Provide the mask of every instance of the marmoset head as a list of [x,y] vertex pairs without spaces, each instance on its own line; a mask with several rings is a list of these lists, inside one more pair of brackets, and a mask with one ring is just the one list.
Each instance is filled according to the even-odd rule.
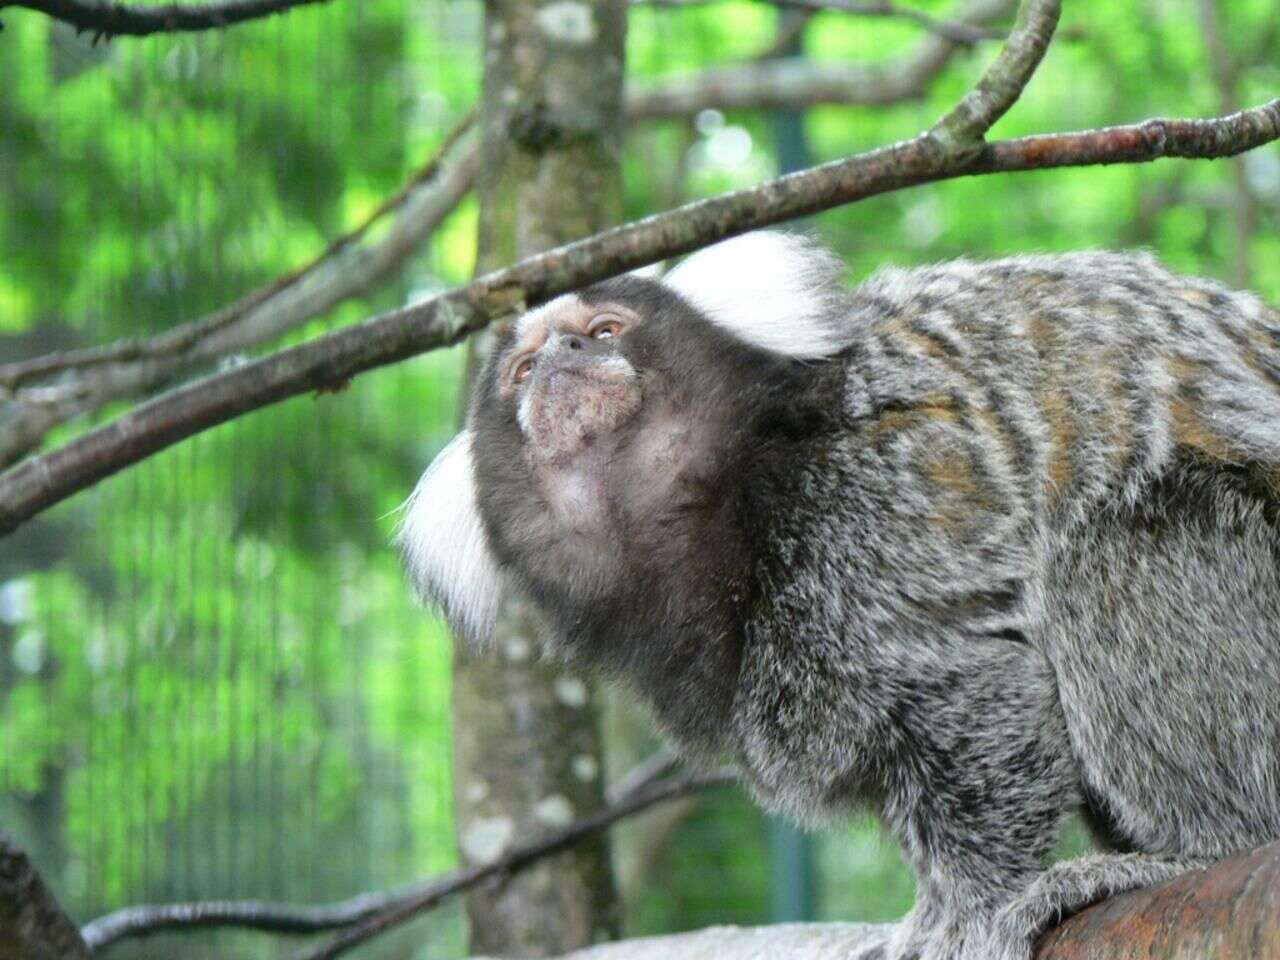
[[739,475],[763,421],[777,427],[800,394],[794,382],[812,361],[836,353],[851,341],[836,259],[801,236],[758,232],[695,253],[662,279],[623,276],[559,297],[525,314],[501,332],[475,387],[466,428],[435,460],[410,498],[400,539],[410,571],[425,597],[440,604],[456,629],[482,642],[492,629],[501,579],[513,575],[564,627],[675,574],[687,581],[703,574],[686,570],[695,552],[707,567],[709,543],[722,540],[727,517],[736,507],[729,478]]

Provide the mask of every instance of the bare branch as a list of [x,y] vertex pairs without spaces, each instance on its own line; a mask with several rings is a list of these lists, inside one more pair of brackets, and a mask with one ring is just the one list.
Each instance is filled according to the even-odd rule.
[[0,9],[19,7],[34,10],[71,25],[78,32],[91,32],[95,39],[120,35],[141,36],[171,32],[189,32],[223,28],[239,23],[263,18],[301,6],[322,3],[329,0],[229,0],[225,2],[199,5],[169,4],[162,6],[139,6],[107,1],[89,0],[0,0]]
[[0,535],[50,506],[177,441],[242,414],[298,394],[343,384],[358,373],[456,342],[512,310],[731,236],[905,187],[969,175],[1097,164],[1146,162],[1163,157],[1229,157],[1280,137],[1280,99],[1231,116],[1212,120],[1150,120],[1140,124],[1080,132],[1042,135],[983,145],[976,154],[966,148],[952,150],[929,134],[678,208],[533,256],[454,290],[168,392],[46,454],[31,458],[0,475]]
[[513,874],[542,858],[563,850],[618,821],[660,803],[711,787],[725,785],[735,781],[731,772],[722,771],[709,774],[686,774],[645,786],[562,829],[550,833],[540,840],[512,851],[495,861],[466,868],[438,881],[434,889],[426,890],[400,901],[314,949],[304,950],[295,955],[294,960],[332,960],[353,948],[410,920],[437,905],[444,897],[491,878]]
[[[146,394],[212,360],[274,338],[350,298],[361,295],[400,266],[447,217],[469,190],[478,164],[478,139],[472,131],[470,114],[452,132],[434,157],[354,230],[339,238],[309,263],[210,315],[181,325],[152,338],[120,341],[101,347],[54,354],[0,366],[0,464],[11,462],[40,443],[50,429],[121,398]],[[390,216],[391,223],[375,242],[363,243],[371,229]]]
[[660,751],[624,774],[610,789],[608,805],[600,811],[506,854],[501,860],[485,865],[460,870],[391,891],[366,893],[330,904],[298,905],[252,900],[216,900],[169,904],[143,904],[120,909],[87,923],[79,932],[90,948],[97,951],[125,939],[143,937],[163,931],[231,927],[285,935],[309,934],[346,928],[413,903],[417,912],[428,910],[450,894],[461,892],[497,874],[509,874],[537,860],[556,853],[606,827],[659,804],[732,782],[729,771],[662,778],[672,771],[675,761],[671,755]]
[[653,777],[654,770],[671,768],[667,755],[660,756],[661,764],[643,763],[622,779],[605,807],[539,839],[511,850],[495,861],[462,869],[394,891],[364,894],[328,905],[299,906],[258,901],[207,901],[160,905],[139,905],[119,910],[88,923],[81,931],[84,940],[95,952],[126,938],[136,938],[167,930],[233,927],[279,934],[306,934],[346,928],[352,928],[335,940],[299,954],[309,960],[334,957],[438,905],[444,899],[497,876],[508,876],[537,861],[560,852],[619,821],[663,803],[734,781],[730,771],[673,776],[663,780]]
[[[904,19],[915,23],[953,43],[970,46],[985,40],[1004,38],[1005,34],[1002,30],[966,23],[963,18],[951,20],[937,18],[919,9],[881,0],[764,0],[774,6],[792,8],[815,12],[829,11],[868,17]],[[632,0],[634,6],[685,7],[708,5],[716,0]]]
[[[397,269],[455,207],[468,190],[479,161],[478,138],[468,132],[470,116],[455,129],[435,157],[397,195],[383,204],[361,227],[340,238],[309,263],[219,311],[147,339],[134,339],[0,366],[0,468],[36,449],[52,428],[99,410],[111,402],[154,392],[219,357],[270,341],[349,298],[359,296]],[[946,39],[930,37],[902,56],[868,68],[795,61],[760,62],[662,82],[630,92],[627,102],[628,119],[640,120],[692,115],[703,109],[759,109],[822,103],[884,105],[920,97],[962,48]],[[971,0],[956,15],[973,25],[990,22],[1010,12],[1014,0]],[[387,214],[397,217],[388,231],[375,243],[358,245],[373,225]]]
[[890,105],[924,97],[929,84],[952,60],[949,52],[943,57],[918,56],[890,63],[869,66],[817,63],[804,58],[789,58],[706,70],[689,77],[677,77],[639,85],[628,98],[629,113],[637,119],[652,119],[696,114],[705,109],[734,110],[802,108],[824,104],[857,105]]
[[93,951],[100,951],[121,940],[147,936],[166,931],[186,931],[224,927],[231,927],[285,935],[301,935],[329,931],[349,926],[376,913],[422,887],[415,886],[401,891],[363,894],[332,904],[305,906],[254,900],[215,900],[168,904],[141,904],[120,909],[87,923],[80,931],[84,940]]
[[977,84],[956,107],[936,123],[930,132],[949,149],[976,150],[986,132],[1016,102],[1046,52],[1060,15],[1060,0],[1027,0],[1020,7],[1015,27],[996,59],[987,69]]
[[[436,186],[446,168],[461,165],[464,169],[463,183],[470,183],[472,163],[454,164],[455,147],[469,142],[468,133],[476,115],[472,110],[453,127],[433,157],[410,177],[398,191],[378,205],[359,226],[333,240],[326,249],[309,262],[217,312],[145,340],[123,340],[101,347],[42,356],[30,360],[0,365],[0,389],[14,390],[28,381],[67,371],[101,364],[186,354],[199,347],[198,360],[247,345],[241,334],[227,330],[281,294],[310,280],[319,268],[360,242],[382,219],[393,213],[418,212],[424,186]],[[418,217],[408,217],[410,224],[395,223],[389,230],[400,240],[391,246],[396,253],[406,245],[402,238],[407,231],[413,238],[423,229]],[[391,254],[379,248],[377,257],[365,257],[381,265]],[[442,202],[431,193],[427,209],[434,211]],[[272,332],[289,325],[288,319],[274,319]],[[343,274],[362,264],[342,263]],[[213,349],[204,344],[214,335],[220,335]],[[471,151],[456,150],[469,160]],[[445,202],[453,195],[447,192]]]
[[1070,918],[1043,937],[1036,953],[1037,960],[1080,960],[1103,957],[1113,960],[1219,960],[1280,956],[1280,903],[1275,895],[1280,888],[1280,842],[1237,855],[1202,870],[1191,871],[1165,883],[1112,897]]
[[[633,120],[694,114],[703,109],[773,109],[783,107],[803,107],[821,104],[886,105],[924,97],[929,85],[965,46],[944,36],[930,36],[903,55],[884,62],[864,66],[814,62],[806,59],[771,60],[698,72],[695,76],[663,79],[640,86],[628,95],[628,113]],[[957,12],[957,21],[976,29],[1008,14],[1013,7],[1013,0],[972,0]]]
[[0,960],[91,960],[91,952],[26,855],[6,838],[0,835]]

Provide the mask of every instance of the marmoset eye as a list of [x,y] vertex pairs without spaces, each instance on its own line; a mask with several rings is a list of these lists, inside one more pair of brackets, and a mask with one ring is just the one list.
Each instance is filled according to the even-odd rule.
[[620,318],[612,315],[604,315],[595,320],[589,329],[589,335],[595,339],[613,339],[623,332],[624,326]]

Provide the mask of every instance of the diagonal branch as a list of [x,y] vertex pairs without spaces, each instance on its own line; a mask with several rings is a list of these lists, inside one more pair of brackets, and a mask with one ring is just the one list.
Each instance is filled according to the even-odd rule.
[[[463,183],[469,183],[473,164],[456,162],[455,153],[471,160],[469,130],[475,116],[472,110],[448,133],[436,154],[394,194],[383,201],[360,225],[335,239],[324,251],[307,263],[213,314],[175,328],[147,340],[121,340],[105,346],[42,356],[33,359],[0,365],[0,389],[14,390],[28,381],[58,373],[108,363],[180,355],[199,347],[199,359],[245,345],[240,334],[229,331],[269,300],[308,281],[322,265],[356,246],[378,223],[390,214],[422,207],[423,187],[434,185],[451,166],[464,167]],[[406,231],[414,236],[423,229],[417,218],[409,217],[413,225]],[[272,332],[289,325],[288,319],[275,319]],[[394,225],[390,233],[405,234],[404,226]],[[221,336],[213,347],[207,346],[207,338]],[[376,259],[379,264],[390,257],[385,250]],[[362,264],[343,263],[344,272]],[[428,209],[435,209],[441,201],[426,204]],[[396,246],[407,246],[402,239]]]
[[333,904],[306,906],[249,901],[213,901],[128,907],[88,923],[81,932],[86,943],[96,951],[122,940],[164,931],[232,927],[279,934],[304,934],[350,928],[341,938],[343,945],[325,944],[308,956],[332,957],[434,907],[446,898],[497,876],[506,876],[591,836],[617,822],[662,803],[733,781],[728,771],[660,777],[670,768],[669,758],[661,754],[662,767],[641,764],[613,792],[608,806],[567,826],[514,849],[491,863],[464,868],[396,891],[364,894]]
[[[98,347],[54,354],[0,366],[0,468],[35,450],[53,428],[97,411],[114,401],[150,394],[222,356],[268,342],[346,300],[361,295],[395,271],[424,242],[467,193],[479,163],[478,138],[469,132],[470,116],[453,130],[434,158],[357,229],[338,239],[311,262],[215,313],[175,327],[149,339],[129,339]],[[870,67],[815,64],[797,60],[756,63],[663,81],[628,93],[627,118],[637,120],[692,115],[705,108],[756,109],[819,104],[884,105],[919,98],[962,48],[946,39],[931,36],[901,56]],[[969,0],[955,14],[967,24],[989,23],[1009,12],[1014,0]],[[385,217],[394,218],[378,240],[366,243],[371,228]]]
[[[480,278],[463,287],[170,391],[46,454],[33,457],[0,475],[0,534],[8,532],[41,511],[121,469],[202,430],[293,395],[339,386],[360,372],[458,341],[498,316],[601,279],[738,234],[908,186],[969,175],[1092,164],[1147,161],[1166,156],[1227,157],[1280,137],[1279,100],[1216,120],[1152,120],[1133,126],[1031,137],[989,144],[926,133],[902,142],[679,208],[546,252]],[[1038,61],[1043,19],[1057,10],[1054,0],[1024,0],[1018,27],[981,85],[1014,97]],[[986,124],[1008,105],[986,98],[970,116]]]
[[491,878],[511,875],[546,856],[563,850],[619,820],[659,803],[710,787],[733,783],[733,776],[728,770],[707,774],[688,774],[641,786],[622,799],[614,802],[564,828],[550,833],[538,842],[516,849],[494,861],[465,868],[438,882],[434,889],[426,889],[391,906],[314,949],[306,949],[295,955],[293,960],[332,960],[365,942],[413,919],[436,905],[447,896]]
[[329,0],[229,0],[225,2],[199,5],[171,4],[160,6],[141,6],[95,0],[0,0],[0,9],[19,7],[34,10],[71,25],[78,32],[91,32],[96,39],[120,35],[143,36],[168,32],[188,32],[222,28],[243,22],[263,18],[301,6],[325,2]]
[[1072,133],[1049,134],[982,145],[977,153],[964,149],[951,150],[928,134],[659,214],[543,253],[479,278],[468,285],[170,391],[48,453],[33,457],[0,475],[0,535],[9,532],[36,514],[119,470],[200,431],[296,394],[338,386],[361,372],[457,342],[488,324],[493,318],[599,280],[704,246],[717,240],[909,186],[970,175],[1098,164],[1147,162],[1162,157],[1224,158],[1280,138],[1280,98],[1251,110],[1212,120],[1149,120],[1140,124]]
[[[99,410],[112,401],[148,393],[217,358],[271,340],[348,299],[362,294],[404,262],[456,207],[469,190],[479,161],[478,142],[467,117],[453,130],[433,159],[413,176],[399,192],[382,203],[359,227],[339,238],[311,262],[218,311],[148,339],[135,339],[0,365],[0,464],[8,463],[38,445],[49,430],[76,417]],[[365,242],[373,227],[389,219],[389,225],[374,242]]]

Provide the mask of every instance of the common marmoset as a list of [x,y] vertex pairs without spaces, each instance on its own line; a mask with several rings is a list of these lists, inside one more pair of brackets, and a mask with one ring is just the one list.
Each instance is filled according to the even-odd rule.
[[[622,276],[529,311],[505,332],[477,384],[467,427],[423,476],[408,508],[401,541],[414,579],[464,633],[482,642],[492,627],[498,584],[507,577],[531,595],[555,624],[553,654],[627,680],[650,702],[664,732],[692,758],[731,758],[762,804],[812,823],[869,803],[900,841],[918,879],[918,903],[888,941],[865,954],[897,960],[1025,960],[1043,928],[1084,904],[1280,836],[1280,316],[1252,295],[1171,274],[1147,254],[1080,253],[884,270],[851,292],[840,285],[841,264],[807,239],[759,232],[695,253],[661,280]],[[1114,851],[1044,869],[1062,817],[1082,808]]]

